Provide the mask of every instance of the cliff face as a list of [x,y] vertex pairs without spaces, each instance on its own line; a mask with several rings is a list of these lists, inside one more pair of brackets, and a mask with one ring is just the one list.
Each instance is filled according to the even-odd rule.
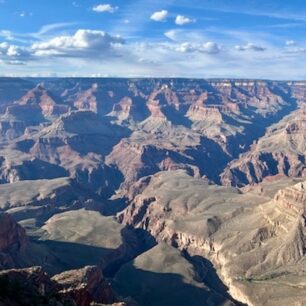
[[296,213],[297,215],[301,215],[306,214],[306,182],[302,182],[292,187],[289,187],[285,189],[278,191],[274,198],[276,202],[288,209],[289,209]]
[[39,106],[44,117],[45,116],[58,115],[63,114],[69,111],[69,106],[67,105],[62,104],[60,98],[54,96],[43,87],[43,85],[39,84],[33,89],[29,91],[18,101],[17,100],[17,104],[22,105],[28,106],[35,105]]
[[73,299],[77,306],[84,306],[91,305],[92,302],[110,304],[116,301],[115,296],[110,285],[104,278],[101,271],[98,267],[94,266],[87,266],[82,269],[66,271],[58,275],[53,276],[52,280],[58,284],[60,288],[59,294],[63,299],[64,297]]
[[306,163],[305,165],[306,143],[306,109],[304,105],[302,108],[296,111],[268,129],[265,135],[252,145],[249,151],[239,156],[239,158],[231,162],[224,171],[221,176],[221,181],[226,185],[241,186],[262,181],[264,177],[274,175],[281,174],[293,177],[305,175]]
[[[200,180],[195,180],[180,172],[160,173],[151,178],[150,182],[147,186],[118,217],[119,221],[146,230],[159,241],[164,242],[181,250],[185,250],[192,255],[199,255],[207,258],[214,263],[218,273],[224,282],[228,286],[233,297],[250,305],[277,305],[281,289],[286,292],[286,297],[282,296],[288,304],[296,302],[304,303],[304,298],[295,296],[299,290],[291,287],[292,282],[302,283],[304,278],[297,273],[305,263],[306,258],[305,215],[305,183],[302,182],[277,192],[273,198],[251,192],[242,194],[233,189],[213,186]],[[274,188],[263,184],[262,188]],[[264,292],[263,287],[270,289]]]
[[17,256],[24,251],[27,245],[27,239],[26,234],[24,229],[19,225],[6,213],[0,215],[0,267],[3,268],[13,267],[16,265],[15,258]]
[[22,250],[25,247],[26,243],[26,239],[25,230],[20,226],[7,214],[1,214],[0,217],[0,251],[3,252],[9,251],[9,249],[16,247],[16,249]]

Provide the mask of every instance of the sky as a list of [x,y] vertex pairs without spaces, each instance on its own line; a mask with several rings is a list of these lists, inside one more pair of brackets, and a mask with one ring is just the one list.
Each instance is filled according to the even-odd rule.
[[0,76],[43,76],[130,77],[180,77],[203,78],[253,78],[283,80],[306,80],[306,0],[298,0],[144,0],[0,0]]

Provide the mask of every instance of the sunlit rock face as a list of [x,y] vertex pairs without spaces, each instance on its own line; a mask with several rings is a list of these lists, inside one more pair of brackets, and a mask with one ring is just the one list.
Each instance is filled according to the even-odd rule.
[[306,137],[306,109],[305,106],[293,112],[289,115],[285,117],[279,122],[268,128],[264,136],[260,137],[250,148],[248,152],[244,153],[230,163],[222,174],[221,177],[222,182],[227,185],[241,186],[262,181],[264,177],[280,174],[293,177],[305,175]]
[[68,112],[69,108],[69,106],[60,103],[62,102],[59,97],[55,97],[52,93],[48,92],[43,86],[43,84],[39,84],[33,89],[29,91],[19,100],[16,102],[20,105],[35,105],[39,106],[44,116],[57,115],[59,115]]
[[[242,193],[238,189],[213,185],[201,179],[192,178],[182,171],[157,173],[148,180],[124,211],[118,214],[118,221],[146,230],[160,242],[187,252],[193,256],[201,256],[209,259],[214,263],[218,273],[225,284],[229,287],[229,291],[234,298],[250,305],[278,305],[279,294],[284,299],[284,303],[288,304],[296,302],[303,304],[305,291],[303,284],[305,277],[301,272],[304,268],[306,257],[306,241],[305,216],[306,195],[305,182],[297,183],[284,178],[279,180],[262,182],[258,187],[258,192],[252,189]],[[299,283],[298,287],[292,286]]]

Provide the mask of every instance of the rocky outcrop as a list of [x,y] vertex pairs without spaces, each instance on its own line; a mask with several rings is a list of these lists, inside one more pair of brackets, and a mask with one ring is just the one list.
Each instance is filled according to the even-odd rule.
[[[150,135],[146,141],[143,139],[137,139],[137,135],[135,138],[125,139],[115,146],[109,157],[108,155],[106,161],[109,165],[116,165],[123,175],[125,179],[124,183],[122,186],[123,189],[129,189],[133,183],[142,177],[153,174],[161,170],[171,170],[184,169],[195,176],[200,176],[200,170],[194,161],[192,156],[188,155],[187,150],[193,150],[185,145],[183,139],[181,139],[181,150],[177,152],[174,144],[172,144],[169,138],[169,142],[163,141],[165,143],[161,143],[155,139]],[[195,146],[194,151],[198,150]]]
[[21,136],[26,132],[27,128],[32,126],[36,126],[40,124],[45,121],[42,115],[41,110],[38,105],[25,105],[11,104],[7,106],[6,105],[4,114],[0,116],[0,140],[12,140]]
[[26,126],[24,122],[10,119],[2,118],[2,120],[0,122],[0,137],[3,139],[10,140],[16,138],[17,138],[23,134],[26,128]]
[[27,245],[27,238],[25,232],[25,230],[12,219],[9,214],[3,213],[0,216],[0,268],[11,268],[16,265],[15,258],[17,256],[25,250]]
[[16,102],[20,105],[25,105],[29,106],[32,105],[32,106],[36,105],[40,107],[41,111],[44,116],[57,115],[63,114],[68,112],[70,108],[69,107],[68,105],[64,105],[59,99],[55,97],[49,92],[44,88],[42,84],[39,84],[33,89],[29,91],[19,100]]
[[222,123],[223,120],[221,112],[216,108],[200,106],[196,105],[192,105],[187,114],[188,117],[194,121],[210,121],[215,123],[218,124]]
[[133,105],[133,100],[129,97],[125,97],[121,99],[120,102],[114,105],[113,108],[112,113],[111,111],[110,115],[116,117],[120,120],[126,120],[130,118],[131,112]]
[[19,163],[21,164],[14,164],[9,161],[5,160],[2,163],[0,167],[0,183],[2,184],[9,183],[13,183],[18,181],[27,180],[52,179],[62,177],[66,177],[68,174],[68,172],[60,166],[46,162],[37,158],[33,158],[29,160],[24,160]]
[[36,141],[32,147],[30,152],[32,155],[39,156],[43,159],[52,161],[53,163],[69,158],[66,154],[73,154],[77,159],[77,155],[83,156],[90,153],[100,154],[104,157],[118,141],[123,137],[127,135],[126,129],[113,124],[106,118],[101,118],[93,112],[85,111],[76,111],[62,116],[54,121],[52,124],[42,129],[34,138]]
[[24,249],[27,239],[26,240],[25,230],[14,221],[8,214],[5,213],[0,215],[0,251],[2,252],[6,252],[13,248],[20,250]]
[[[57,284],[50,280],[50,277],[45,273],[41,267],[30,267],[32,268],[16,269],[0,271],[0,281],[1,285],[0,294],[0,304],[16,306],[21,305],[31,305],[35,304],[54,305],[57,301],[56,294],[57,288]],[[63,303],[59,304],[63,306]]]
[[36,85],[30,80],[26,80],[21,78],[7,77],[2,77],[0,80],[0,105],[2,106],[8,104],[13,102],[11,101],[16,101],[34,87]]
[[117,305],[127,305],[124,303],[120,303],[118,299],[114,294],[109,283],[104,279],[100,270],[94,266],[87,266],[81,269],[68,271],[62,273],[51,278],[48,275],[42,268],[38,266],[24,269],[16,269],[0,271],[0,305],[10,305],[14,306],[23,305],[57,305],[61,306],[66,305],[86,306],[102,304],[112,305],[118,303]]
[[291,210],[297,214],[300,215],[306,214],[306,182],[302,182],[292,187],[288,187],[277,192],[277,193],[274,198],[275,201],[286,208]]
[[98,110],[97,99],[95,95],[96,91],[97,93],[98,86],[97,84],[93,84],[90,89],[87,90],[83,92],[78,92],[75,96],[75,100],[74,105],[77,109],[82,110],[89,110],[93,112],[97,113]]
[[288,116],[278,123],[268,129],[265,135],[252,145],[251,149],[229,164],[221,176],[221,180],[224,185],[241,186],[260,182],[267,176],[282,174],[292,177],[301,176],[305,175],[306,163],[305,165],[306,147],[306,108],[301,108]]
[[98,267],[94,266],[87,266],[82,269],[67,271],[52,277],[52,280],[59,285],[60,289],[58,293],[62,298],[71,298],[75,302],[77,306],[84,306],[91,305],[92,302],[107,304],[113,304],[116,300],[114,294],[108,281],[104,279],[101,271]]

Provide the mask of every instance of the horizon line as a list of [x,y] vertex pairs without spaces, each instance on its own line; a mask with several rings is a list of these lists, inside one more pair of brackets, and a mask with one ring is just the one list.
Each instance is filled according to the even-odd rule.
[[173,76],[116,76],[1,76],[0,74],[0,79],[149,79],[153,80],[160,79],[166,79],[168,80],[172,79],[193,80],[214,80],[219,81],[217,80],[228,81],[245,81],[243,80],[252,81],[256,81],[279,82],[306,82],[306,79],[277,79],[261,78],[257,78],[245,77],[247,78],[239,77],[195,77]]

